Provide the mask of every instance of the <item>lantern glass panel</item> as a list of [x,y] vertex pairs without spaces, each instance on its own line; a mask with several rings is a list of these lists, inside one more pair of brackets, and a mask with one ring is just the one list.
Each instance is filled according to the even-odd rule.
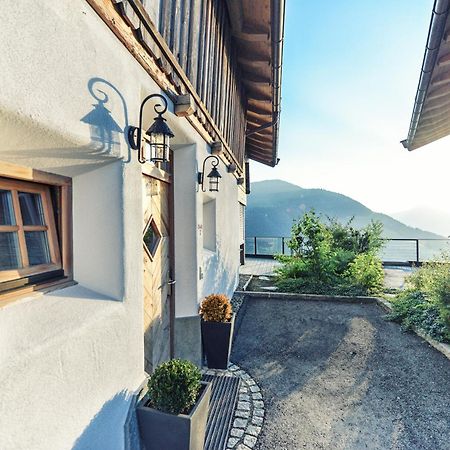
[[169,136],[165,135],[161,133],[150,134],[150,140],[152,151],[151,156],[151,160],[157,162],[163,162],[168,161],[169,157]]
[[219,182],[219,178],[215,177],[210,177],[209,180],[209,191],[214,192],[218,192],[219,188],[218,190]]
[[144,150],[143,154],[145,161],[150,161],[151,157],[151,146],[149,142],[148,141],[144,141]]

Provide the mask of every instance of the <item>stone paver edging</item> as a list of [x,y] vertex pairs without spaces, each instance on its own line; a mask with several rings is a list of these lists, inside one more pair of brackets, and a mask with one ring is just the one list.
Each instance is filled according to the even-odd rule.
[[263,427],[265,412],[264,401],[260,388],[253,378],[244,370],[232,362],[228,370],[208,369],[204,368],[203,373],[216,376],[237,376],[241,381],[237,405],[233,417],[232,428],[231,428],[227,445],[227,449],[244,450],[250,450],[256,445],[257,439]]
[[352,303],[376,303],[379,298],[366,296],[354,296],[332,295],[308,294],[285,293],[279,292],[269,292],[247,291],[236,291],[235,294],[251,297],[257,297],[266,299],[268,298],[281,299],[300,300],[323,301],[345,302]]

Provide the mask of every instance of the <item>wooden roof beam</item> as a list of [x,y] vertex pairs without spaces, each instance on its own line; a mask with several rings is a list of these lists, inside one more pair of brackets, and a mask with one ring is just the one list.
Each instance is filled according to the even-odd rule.
[[430,128],[437,127],[443,122],[448,122],[448,117],[442,117],[438,119],[433,119],[423,120],[423,119],[419,122],[418,129],[419,130],[425,130]]
[[428,100],[432,100],[443,97],[444,96],[450,95],[450,86],[443,86],[432,90],[428,92],[427,98]]
[[272,142],[272,136],[267,135],[267,137],[261,136],[258,134],[254,134],[250,136],[249,135],[246,139],[246,142],[254,142],[257,144],[262,144],[264,145],[268,143],[268,142]]
[[[265,125],[270,122],[266,121],[258,120],[253,117],[248,117],[247,120],[247,130],[250,132]],[[264,132],[264,134],[272,134],[272,130],[271,132],[272,127],[268,127],[258,132],[260,133]]]
[[249,116],[254,117],[257,119],[261,119],[263,121],[268,122],[272,120],[272,116],[273,114],[271,109],[270,111],[264,110],[258,110],[255,108],[248,108],[247,111],[247,118],[249,118]]
[[262,27],[252,27],[245,23],[245,18],[244,18],[242,5],[240,1],[232,0],[227,0],[227,5],[228,7],[230,20],[232,28],[232,32],[233,36],[244,40],[256,42],[260,41],[264,42],[270,40],[270,31],[269,31]]
[[271,96],[267,95],[267,96],[255,94],[248,98],[248,102],[249,104],[258,103],[272,103],[272,99]]
[[[261,121],[257,120],[254,118],[247,118],[247,130],[251,132],[252,131],[268,123],[267,121]],[[272,134],[271,127],[267,127],[258,132],[259,133],[268,134]]]
[[265,153],[266,150],[269,154],[271,152],[273,148],[273,144],[271,143],[267,144],[263,146],[259,144],[254,144],[250,142],[249,143],[248,145],[254,147],[258,149],[262,152]]
[[432,79],[430,83],[430,86],[434,87],[438,87],[439,86],[444,85],[450,82],[450,71],[447,71]]
[[244,26],[244,28],[240,30],[233,29],[232,32],[233,37],[240,40],[248,42],[265,42],[269,41],[270,37],[270,33],[265,30],[261,29],[252,29],[248,27]]
[[441,108],[428,111],[421,116],[422,120],[426,120],[436,118],[443,115],[448,115],[450,112],[450,101],[449,101],[446,106]]
[[243,80],[245,83],[254,84],[270,84],[271,80],[270,78],[265,77],[251,73],[247,72],[243,72],[245,73],[242,73]]
[[436,64],[440,67],[446,66],[450,65],[450,52],[445,54],[438,59],[438,64]]
[[248,149],[247,147],[247,154],[250,153],[254,155],[257,155],[265,159],[269,159],[269,156],[271,156],[271,149],[267,152],[260,151],[259,149],[252,146],[251,145]]
[[423,110],[434,109],[439,108],[442,106],[447,104],[448,102],[444,96],[444,98],[440,97],[442,98],[438,98],[427,101],[429,100],[427,100],[424,106]]
[[417,131],[414,141],[419,140],[422,138],[429,138],[444,132],[445,133],[450,131],[450,124],[444,124],[437,127],[433,128],[429,130],[423,130],[421,129]]
[[248,106],[247,113],[252,113],[250,114],[257,115],[266,117],[268,116],[272,116],[273,114],[271,106],[267,107],[269,106],[265,104],[262,105],[252,104]]
[[238,62],[242,64],[251,64],[266,65],[270,65],[271,61],[265,56],[255,55],[251,55],[249,56],[244,57],[246,58],[239,56],[238,58]]

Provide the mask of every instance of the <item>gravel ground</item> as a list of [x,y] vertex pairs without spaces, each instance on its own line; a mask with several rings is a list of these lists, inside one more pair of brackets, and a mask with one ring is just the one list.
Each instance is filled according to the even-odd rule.
[[414,334],[402,333],[398,325],[384,320],[384,312],[376,305],[344,304],[304,301],[247,299],[243,318],[234,343],[232,359],[257,380],[262,389],[266,404],[266,420],[256,448],[281,450],[310,449],[428,449],[433,450],[450,449],[450,361]]

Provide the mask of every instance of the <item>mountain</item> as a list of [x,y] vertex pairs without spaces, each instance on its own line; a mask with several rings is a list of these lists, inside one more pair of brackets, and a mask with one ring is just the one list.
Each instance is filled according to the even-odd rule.
[[438,234],[445,236],[450,236],[450,213],[442,211],[425,206],[421,206],[405,211],[392,214],[392,217],[410,226],[418,227],[422,229],[426,229]]
[[246,237],[258,236],[265,237],[289,236],[293,220],[299,218],[307,211],[313,209],[316,213],[335,218],[344,223],[354,217],[353,225],[358,228],[367,225],[372,220],[380,220],[384,226],[384,238],[441,238],[442,236],[417,228],[411,227],[387,215],[374,212],[362,204],[344,195],[321,189],[304,189],[298,186],[279,180],[267,180],[251,184],[251,193],[248,197],[246,213]]

